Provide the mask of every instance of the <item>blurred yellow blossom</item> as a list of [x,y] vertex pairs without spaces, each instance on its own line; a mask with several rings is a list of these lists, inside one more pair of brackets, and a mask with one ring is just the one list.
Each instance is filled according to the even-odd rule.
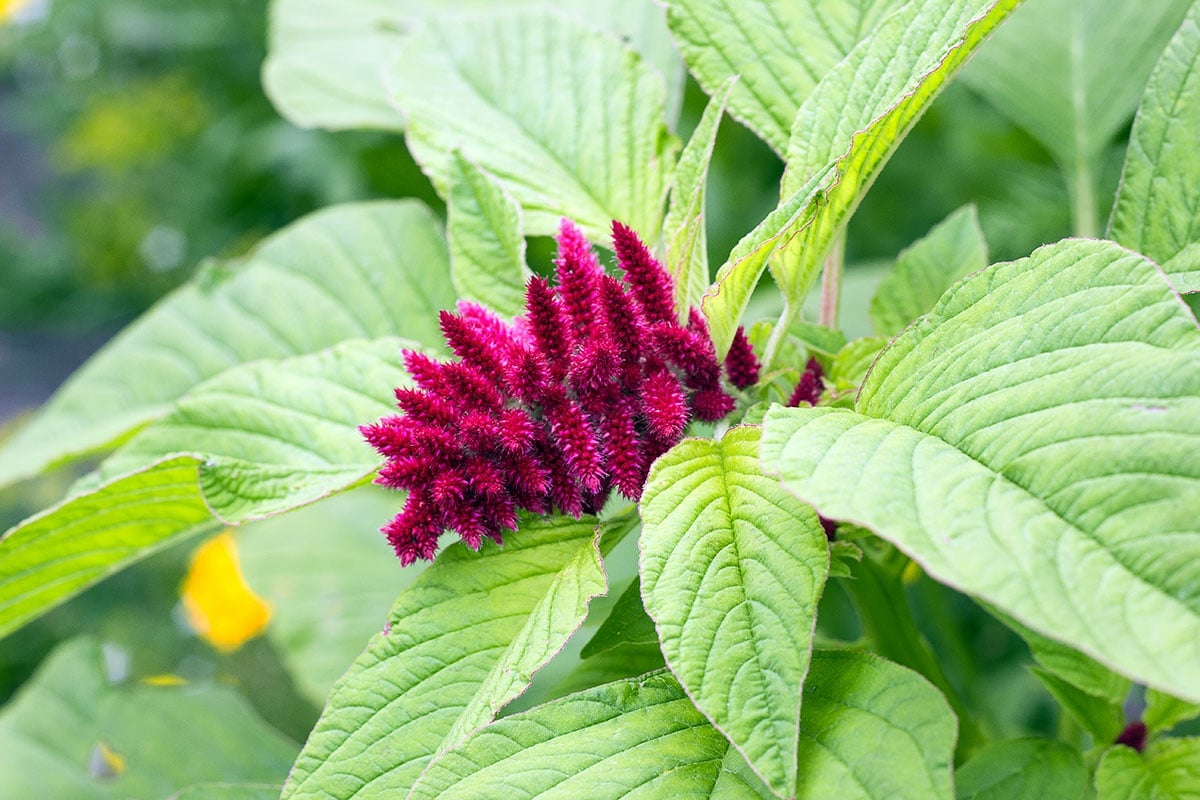
[[265,629],[271,616],[270,606],[247,585],[241,572],[233,535],[227,531],[204,543],[194,554],[190,568],[182,586],[182,601],[189,623],[196,633],[221,652],[233,651]]

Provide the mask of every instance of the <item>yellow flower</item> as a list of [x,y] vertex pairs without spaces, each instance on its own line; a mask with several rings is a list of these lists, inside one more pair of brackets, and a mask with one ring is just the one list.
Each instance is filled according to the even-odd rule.
[[222,652],[234,651],[266,629],[271,615],[270,606],[247,585],[239,567],[236,546],[232,534],[227,531],[206,542],[195,553],[182,587],[182,600],[189,624],[198,635]]

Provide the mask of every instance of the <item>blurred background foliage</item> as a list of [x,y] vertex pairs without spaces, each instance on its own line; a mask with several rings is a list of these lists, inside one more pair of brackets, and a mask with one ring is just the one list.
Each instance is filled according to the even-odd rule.
[[[416,196],[444,210],[396,134],[302,131],[280,118],[264,96],[259,80],[266,30],[267,0],[218,0],[198,5],[159,0],[0,0],[0,137],[0,423],[37,404],[104,339],[190,275],[205,258],[237,256],[262,236],[318,207],[359,198]],[[234,691],[280,736],[277,751],[299,747],[331,683],[382,621],[391,600],[417,572],[401,571],[374,528],[395,506],[394,499],[368,487],[280,520],[251,524],[237,534],[238,556],[225,578],[247,583],[271,609],[266,632],[237,647],[214,647],[192,629],[180,595],[197,541],[177,545],[110,579],[0,643],[0,729],[0,777],[7,758],[58,746],[39,739],[17,706],[52,691],[72,669],[88,674],[87,658],[117,659],[123,666],[84,699],[109,715],[88,724],[122,728],[78,745],[84,779],[109,780],[99,798],[156,785],[127,778],[144,767],[112,748],[133,749],[126,703],[171,703],[214,687]],[[1046,149],[960,81],[945,92],[906,140],[851,223],[847,241],[846,326],[851,336],[868,334],[865,312],[875,284],[900,251],[961,205],[975,203],[993,260],[1015,258],[1071,232],[1071,211],[1066,182]],[[971,602],[916,574],[908,589],[951,678],[979,708],[990,733],[1052,732],[1056,724],[1054,705],[1025,668],[1030,656],[1020,640]],[[782,165],[762,141],[727,119],[718,141],[708,192],[709,241],[713,266],[776,204]],[[74,476],[62,473],[0,493],[0,523],[4,528],[61,496]],[[858,634],[851,607],[834,581],[819,616],[823,636],[846,639]],[[1115,189],[1125,142],[1117,140],[1104,160],[1097,205],[1107,209]],[[678,132],[686,137],[708,98],[690,81]],[[614,571],[625,577],[587,623],[595,628],[634,574],[632,549]],[[552,696],[557,675],[540,677],[530,696]],[[47,662],[52,649],[86,631],[91,644],[74,643]],[[22,785],[0,778],[0,797],[16,796]],[[550,258],[545,240],[529,252],[534,262]]]

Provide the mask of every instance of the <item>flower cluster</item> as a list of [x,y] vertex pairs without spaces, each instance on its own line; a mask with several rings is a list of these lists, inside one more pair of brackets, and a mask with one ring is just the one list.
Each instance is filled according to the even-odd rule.
[[[387,458],[377,482],[410,492],[403,510],[382,529],[403,564],[434,557],[442,531],[453,530],[475,550],[486,536],[501,543],[503,530],[516,529],[518,509],[543,514],[557,511],[576,516],[598,512],[614,489],[631,500],[639,499],[651,462],[678,442],[690,420],[717,421],[732,411],[735,399],[722,388],[721,369],[703,317],[693,309],[685,326],[676,318],[671,277],[629,227],[613,222],[613,246],[624,279],[606,275],[580,229],[564,219],[558,235],[557,287],[536,276],[526,286],[526,312],[510,325],[480,305],[460,302],[457,313],[441,312],[441,331],[457,360],[440,362],[413,350],[403,353],[414,387],[395,391],[401,414],[360,428],[368,442]],[[757,382],[759,366],[741,329],[725,363],[725,377],[738,389]]]

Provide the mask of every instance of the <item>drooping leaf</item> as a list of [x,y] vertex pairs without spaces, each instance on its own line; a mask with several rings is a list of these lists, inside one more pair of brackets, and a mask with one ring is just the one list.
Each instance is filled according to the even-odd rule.
[[669,26],[692,73],[710,95],[717,96],[719,87],[736,74],[741,80],[730,99],[730,112],[781,154],[785,154],[793,117],[819,80],[876,27],[886,13],[901,4],[896,0],[670,0],[667,5]]
[[687,308],[698,307],[709,283],[705,205],[708,170],[721,120],[736,78],[732,78],[721,85],[708,104],[690,139],[680,154],[669,199],[668,210],[663,226],[667,252],[666,265],[674,280],[676,307],[685,318]]
[[196,782],[220,778],[235,781],[281,781],[298,747],[260,720],[238,693],[224,686],[144,686],[105,667],[122,661],[118,653],[110,654],[94,639],[80,637],[58,647],[31,680],[0,714],[0,796],[15,798],[79,798],[83,800],[157,800]]
[[1088,772],[1078,751],[1061,742],[1044,739],[1027,738],[991,743],[972,756],[955,774],[957,800],[1082,800],[1088,784]]
[[[269,51],[263,72],[263,85],[278,111],[300,127],[403,129],[403,117],[389,102],[382,74],[400,47],[402,34],[421,19],[432,15],[455,16],[494,9],[493,0],[418,0],[399,4],[384,0],[273,0],[270,16]],[[665,12],[648,0],[507,0],[506,6],[545,7],[577,15],[593,25],[627,39],[665,78],[669,91],[669,106],[674,120],[682,97],[683,69],[666,27]]]
[[896,147],[943,86],[993,28],[1005,18],[1020,0],[940,0],[906,5],[888,17],[816,86],[794,119],[780,206],[736,245],[703,302],[718,354],[726,351],[751,294],[769,260],[774,275],[794,313],[798,311],[831,244]]
[[1041,633],[1071,645],[1126,676],[1191,700],[1200,698],[1200,530],[1200,329],[1152,263],[1109,242],[1068,240],[1040,249],[1027,259],[993,266],[953,287],[930,314],[900,335],[879,357],[859,396],[856,409],[773,409],[766,417],[762,455],[767,470],[780,473],[786,485],[829,517],[863,524],[910,554],[932,576],[990,603]]
[[360,652],[371,635],[381,630],[397,593],[422,573],[419,563],[402,569],[378,528],[401,508],[403,497],[368,485],[285,515],[249,524],[238,530],[236,539],[242,568],[248,585],[271,605],[272,619],[266,632],[299,691],[320,707],[335,682]]
[[1143,720],[1151,732],[1168,731],[1179,723],[1193,719],[1200,716],[1200,704],[1184,701],[1150,687],[1146,693],[1146,708]]
[[[554,800],[582,797],[610,800],[627,797],[771,798],[740,756],[697,711],[675,679],[666,672],[588,690],[499,721],[473,735],[455,751],[434,762],[413,793],[413,800],[482,797],[502,785],[508,798]],[[947,800],[952,797],[950,766],[955,730],[954,717],[939,694],[919,676],[866,653],[815,652],[805,695],[805,723],[799,753],[800,784],[795,797],[805,800],[833,797],[861,800]]]
[[390,629],[373,637],[362,654],[334,688],[327,707],[293,769],[283,794],[284,798],[351,798],[363,793],[403,797],[435,754],[490,721],[496,712],[525,689],[533,673],[553,657],[585,617],[589,599],[603,592],[606,584],[598,547],[600,531],[594,519],[542,518],[524,517],[517,533],[506,534],[503,548],[487,544],[476,554],[459,542],[449,548],[398,599],[389,616]]
[[278,513],[330,495],[366,478],[379,465],[378,457],[362,439],[356,426],[390,412],[388,400],[393,387],[405,383],[405,372],[396,362],[401,340],[389,338],[373,341],[350,341],[314,354],[276,361],[255,361],[227,371],[196,387],[180,400],[175,411],[143,431],[100,466],[95,482],[65,502],[10,529],[0,540],[0,634],[4,634],[120,568],[168,544],[194,534]]
[[[1014,121],[1043,143],[1077,186],[1079,176],[1088,183],[1084,193],[1093,192],[1098,158],[1133,113],[1154,63],[1193,0],[1164,0],[1151,4],[1129,3],[1122,0],[1030,0],[980,53],[963,78]],[[1096,198],[1085,196],[1076,201],[1093,206]],[[1097,213],[1093,207],[1085,209],[1089,217]],[[1082,234],[1095,234],[1094,230],[1078,230]]]
[[950,285],[966,275],[984,268],[987,264],[987,247],[975,207],[971,205],[958,209],[935,227],[924,237],[899,254],[894,268],[884,277],[871,301],[870,314],[873,326],[878,335],[893,336],[918,317],[930,310]]
[[480,303],[506,316],[513,317],[522,310],[525,284],[532,273],[526,265],[520,206],[496,180],[456,152],[451,168],[447,231],[450,247],[451,277],[460,298]]
[[0,446],[0,486],[30,476],[54,464],[110,447],[139,427],[165,414],[180,396],[209,377],[249,361],[310,353],[351,338],[401,335],[435,348],[442,346],[436,310],[453,305],[446,247],[439,224],[424,205],[411,201],[343,205],[319,211],[267,239],[243,261],[208,266],[188,285],[165,298],[83,366],[31,421]]
[[1097,800],[1186,800],[1200,795],[1200,739],[1194,738],[1161,739],[1149,745],[1144,755],[1124,746],[1113,746],[1101,760],[1096,772],[1095,781]]
[[528,235],[552,234],[562,216],[573,218],[591,237],[605,237],[613,219],[621,220],[652,241],[657,238],[668,181],[677,144],[666,128],[664,116],[665,90],[661,79],[622,42],[561,16],[537,11],[506,11],[450,21],[432,17],[404,37],[397,60],[386,71],[395,101],[407,116],[407,145],[442,195],[446,198],[456,149],[498,179],[522,205]]
[[1200,159],[1196,158],[1196,132],[1200,127],[1200,6],[1193,3],[1176,35],[1169,42],[1150,78],[1132,129],[1125,167],[1109,227],[1108,237],[1147,255],[1165,267],[1180,291],[1200,291],[1200,254],[1194,248],[1189,258],[1175,261],[1188,247],[1197,248],[1200,241],[1200,198],[1195,190],[1200,183]]
[[829,165],[836,162],[838,179],[822,199],[822,206],[812,225],[802,230],[772,264],[773,275],[791,302],[801,302],[813,285],[819,268],[837,236],[903,138],[942,89],[992,31],[1020,4],[1021,0],[937,0],[933,2],[910,3],[891,15],[817,86],[793,119],[781,196],[789,197]]
[[809,665],[817,603],[823,590],[829,563],[828,542],[815,512],[782,489],[777,480],[762,474],[757,457],[761,429],[744,425],[732,429],[719,441],[687,439],[653,464],[640,505],[643,524],[640,567],[645,608],[656,623],[666,661],[703,714],[742,752],[751,766],[777,794],[790,797],[795,791],[801,692]]
[[617,601],[609,615],[581,651],[580,656],[585,659],[619,647],[647,645],[658,646],[658,637],[654,622],[647,614],[642,603],[639,577],[635,579]]

